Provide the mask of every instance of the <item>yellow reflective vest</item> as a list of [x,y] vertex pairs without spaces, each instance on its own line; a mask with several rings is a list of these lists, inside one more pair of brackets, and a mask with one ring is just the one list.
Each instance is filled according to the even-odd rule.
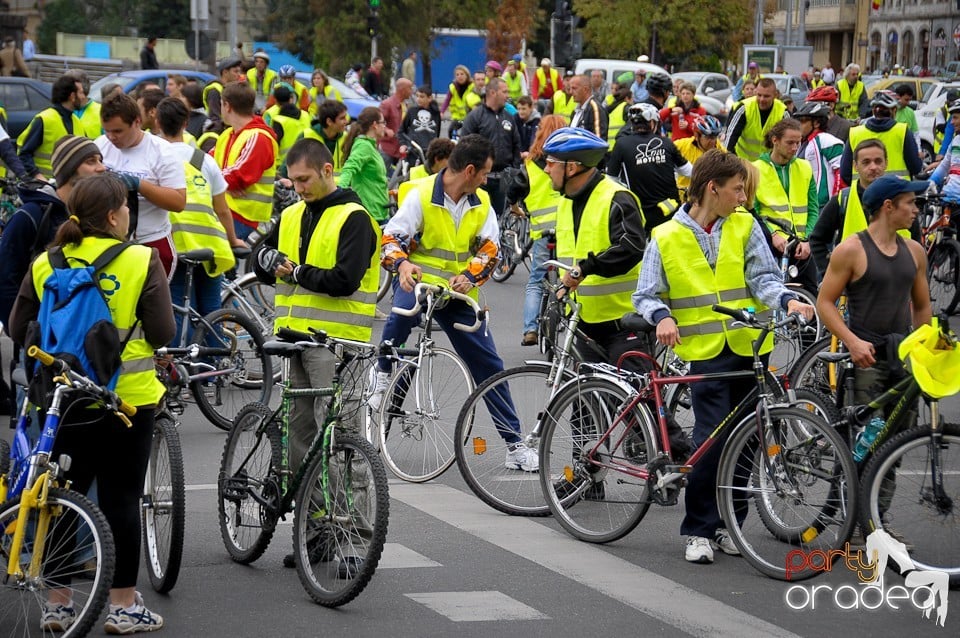
[[607,137],[609,150],[612,151],[614,146],[617,135],[625,124],[625,111],[627,104],[625,101],[621,101],[612,111],[609,111],[608,120],[608,132]]
[[553,114],[563,116],[569,125],[572,119],[572,116],[577,106],[576,102],[572,96],[568,95],[563,91],[557,91],[552,98],[553,106]]
[[524,82],[525,80],[523,74],[518,71],[513,77],[509,73],[505,73],[502,77],[507,85],[509,98],[515,102],[523,95]]
[[764,125],[761,125],[760,111],[755,96],[742,101],[744,111],[743,115],[746,119],[745,124],[735,147],[735,151],[738,156],[752,162],[757,159],[764,150],[764,136],[772,127],[782,119],[786,109],[784,104],[776,98]]
[[860,98],[865,89],[862,81],[858,80],[852,88],[852,90],[845,78],[836,82],[836,87],[839,93],[839,100],[836,105],[835,110],[836,114],[849,120],[857,120],[859,117],[859,109],[858,109]]
[[532,160],[525,161],[529,185],[529,192],[525,199],[525,205],[530,221],[530,237],[535,240],[541,238],[545,231],[552,231],[556,229],[558,207],[564,198],[558,191],[553,188],[551,179],[541,167]]
[[301,110],[299,118],[295,119],[278,113],[273,116],[272,121],[277,122],[283,127],[283,135],[278,144],[275,166],[279,168],[285,160],[288,151],[293,145],[310,127],[311,118],[308,112]]
[[[319,100],[319,91],[317,87],[310,86],[309,91],[310,105],[309,103],[308,111],[311,117],[316,117],[319,109],[319,105],[323,100]],[[339,91],[330,85],[325,85],[323,94],[324,100],[332,100],[343,102],[343,98]]]
[[[126,402],[134,406],[156,405],[165,391],[165,387],[156,377],[152,347],[144,337],[142,328],[136,317],[136,310],[147,276],[152,250],[147,246],[130,245],[99,273],[99,282],[114,323],[118,329],[121,342],[128,340],[121,354],[122,365],[115,392]],[[68,244],[63,247],[64,256],[80,259],[91,264],[108,248],[118,243],[117,239],[85,237],[79,246]],[[38,299],[42,299],[44,283],[53,271],[47,253],[43,252],[32,265],[32,279]],[[170,309],[154,309],[158,312],[170,312]]]
[[[48,176],[53,176],[51,160],[55,142],[64,136],[70,134],[66,129],[60,114],[55,108],[50,107],[37,114],[28,126],[17,139],[17,147],[22,147],[26,140],[37,119],[41,121],[43,128],[43,134],[42,143],[36,149],[33,154],[34,163],[39,171]],[[72,114],[73,133],[79,133],[82,128],[82,123],[76,115]]]
[[[541,94],[543,93],[548,81],[542,67],[539,67],[536,71],[536,76],[538,83],[538,89]],[[551,67],[550,70],[550,75],[549,82],[555,95],[558,91],[559,73],[556,69]],[[538,98],[544,96],[540,95]]]
[[[558,206],[556,232],[556,246],[558,258],[578,263],[588,257],[589,253],[599,254],[611,247],[609,232],[609,214],[614,195],[619,192],[627,192],[636,200],[636,195],[606,175],[593,190],[583,211],[576,235],[574,231],[572,199],[562,197]],[[641,266],[639,262],[626,273],[614,277],[586,276],[581,282],[573,295],[582,306],[581,317],[586,323],[598,323],[621,319],[624,314],[633,311],[631,296],[636,288]],[[640,205],[637,199],[638,210]]]
[[[334,177],[338,178],[341,173],[343,165],[343,148],[346,137],[346,133],[341,133],[337,138],[332,155],[333,159],[333,165]],[[310,126],[302,132],[302,137],[306,139],[314,139],[326,145],[326,140],[315,130]]]
[[210,109],[209,104],[209,93],[215,90],[221,94],[223,90],[223,85],[217,80],[213,80],[204,87],[202,94],[202,100],[204,109],[209,113]]
[[[705,152],[696,143],[695,137],[686,137],[674,142],[677,149],[684,158],[693,166]],[[676,179],[678,188],[685,189],[689,187],[691,178],[677,174]],[[717,139],[715,143],[715,148],[723,152],[725,150]]]
[[[693,231],[672,218],[653,229],[652,234],[658,245],[669,290],[667,302],[678,325],[681,342],[674,347],[676,354],[686,361],[700,361],[715,358],[727,344],[733,352],[742,356],[752,356],[752,341],[758,337],[760,330],[730,327],[731,318],[712,311],[712,305],[717,304],[735,308],[751,307],[762,316],[769,313],[766,307],[752,296],[745,279],[745,254],[754,222],[752,214],[735,212],[723,221],[715,270],[711,268],[698,243]],[[770,334],[761,347],[760,353],[772,351],[773,340]]]
[[[786,220],[796,235],[802,239],[807,236],[806,222],[808,211],[808,196],[813,174],[811,165],[805,159],[797,158],[790,162],[788,171],[789,179],[789,194],[781,183],[776,170],[770,162],[761,159],[753,162],[760,172],[760,177],[756,195],[756,208],[759,216]],[[778,227],[770,226],[771,231],[776,231]]]
[[[297,284],[290,284],[278,279],[276,286],[274,331],[284,328],[305,332],[311,328],[323,330],[333,337],[366,342],[371,341],[379,279],[379,253],[375,250],[357,291],[347,297],[337,297],[308,290]],[[360,210],[370,222],[379,243],[381,235],[378,224],[364,210],[360,204],[350,203],[334,206],[324,210],[311,236],[306,255],[306,263],[321,269],[332,269],[336,264],[338,247],[342,226],[353,212]],[[285,209],[281,215],[278,243],[278,250],[288,255],[296,256],[300,254],[301,225],[307,205],[301,201]]]
[[[231,210],[250,222],[266,222],[271,218],[276,169],[275,164],[264,171],[257,182],[248,187],[239,198],[227,192],[227,201]],[[276,139],[268,132],[260,128],[248,128],[240,131],[230,150],[229,156],[225,151],[234,129],[228,127],[218,138],[214,153],[214,157],[221,169],[236,163],[244,146],[251,136],[260,135],[267,136],[272,144],[274,156],[278,154],[278,145]]]
[[[840,241],[844,240],[854,234],[867,229],[869,223],[865,212],[862,207],[856,179],[852,186],[842,189],[838,194],[838,203],[840,211],[843,216],[843,224]],[[896,232],[908,240],[911,236],[909,229],[902,229]]]
[[258,70],[254,67],[247,71],[246,76],[248,85],[253,89],[258,96],[269,97],[272,93],[275,87],[277,80],[277,73],[270,68],[266,68],[262,79],[258,78]]
[[[490,209],[489,195],[483,190],[478,190],[474,195],[470,195],[470,206],[464,213],[458,225],[454,223],[451,213],[441,205],[432,202],[437,174],[416,182],[423,216],[423,225],[419,244],[414,252],[409,255],[409,260],[421,268],[424,282],[449,286],[449,279],[466,271],[473,257],[472,246],[481,232]],[[478,296],[478,290],[475,286],[469,293],[475,300]]]
[[454,83],[450,83],[448,87],[449,97],[450,95],[449,106],[450,116],[453,121],[461,121],[465,118],[468,111],[472,108],[472,104],[468,104],[468,97],[472,95],[476,95],[472,81],[467,86],[463,94],[459,94]]
[[[871,131],[863,124],[851,128],[849,134],[849,148],[854,151],[860,143],[868,139],[877,139],[883,142],[886,149],[887,163],[886,175],[894,175],[906,179],[910,179],[903,152],[905,135],[910,134],[905,123],[897,122],[889,130],[881,132]],[[854,179],[858,174],[855,161],[852,169]]]
[[75,134],[80,134],[90,139],[95,139],[102,134],[102,126],[100,114],[101,110],[101,104],[91,99],[82,111],[82,115],[79,118],[81,125],[80,129],[75,129]]
[[207,262],[205,266],[207,273],[213,278],[232,268],[236,263],[224,228],[212,206],[213,196],[208,182],[202,172],[203,153],[199,149],[189,161],[184,162],[186,181],[186,206],[182,212],[170,212],[171,232],[175,247],[178,254],[202,248],[211,248],[214,252],[213,263]]

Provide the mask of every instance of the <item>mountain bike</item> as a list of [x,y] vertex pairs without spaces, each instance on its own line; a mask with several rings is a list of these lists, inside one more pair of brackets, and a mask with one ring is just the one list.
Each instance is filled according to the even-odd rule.
[[46,602],[72,607],[75,613],[74,621],[62,635],[71,637],[86,635],[100,615],[106,603],[115,568],[114,542],[108,523],[99,508],[83,495],[70,490],[70,483],[62,478],[71,465],[71,458],[64,453],[54,460],[51,455],[61,422],[61,412],[67,398],[82,397],[96,401],[129,425],[128,416],[135,414],[136,408],[125,403],[114,393],[70,369],[68,364],[32,346],[27,354],[54,370],[54,390],[39,440],[30,448],[27,431],[31,410],[29,402],[24,401],[17,424],[11,449],[4,440],[0,445],[2,456],[0,471],[0,555],[6,571],[0,585],[0,631],[9,636],[50,635],[39,627]]
[[[283,359],[282,405],[274,411],[259,403],[249,404],[239,412],[225,444],[218,479],[218,511],[222,540],[232,560],[247,565],[260,557],[270,543],[279,521],[293,510],[294,557],[299,578],[310,597],[321,606],[336,607],[350,602],[366,587],[378,565],[386,537],[389,512],[389,498],[386,472],[374,448],[359,436],[341,428],[342,373],[356,355],[376,349],[370,344],[330,338],[320,331],[310,335],[281,328],[277,340],[265,343],[266,352]],[[325,417],[301,465],[295,471],[289,467],[287,440],[291,400],[295,397],[330,397]],[[339,360],[330,388],[291,388],[288,358],[308,348],[328,348]]]
[[960,301],[960,244],[957,240],[955,222],[951,221],[951,204],[944,202],[942,196],[930,194],[919,218],[924,247],[926,251],[928,263],[927,277],[929,285],[934,316],[943,312],[954,314]]
[[534,240],[530,237],[530,220],[524,209],[517,203],[504,210],[499,219],[500,237],[500,245],[499,260],[490,276],[493,280],[501,283],[507,281],[514,272],[518,265],[522,264],[530,271],[529,259]]

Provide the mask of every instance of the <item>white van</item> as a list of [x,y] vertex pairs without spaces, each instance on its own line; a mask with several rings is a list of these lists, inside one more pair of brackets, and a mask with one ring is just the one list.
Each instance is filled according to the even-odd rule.
[[648,75],[654,73],[662,73],[670,75],[665,69],[655,64],[632,61],[587,58],[585,59],[580,59],[576,62],[574,70],[576,74],[580,75],[584,74],[589,75],[592,70],[598,69],[602,70],[606,81],[612,83],[621,74],[625,72],[633,74],[639,69],[646,71]]

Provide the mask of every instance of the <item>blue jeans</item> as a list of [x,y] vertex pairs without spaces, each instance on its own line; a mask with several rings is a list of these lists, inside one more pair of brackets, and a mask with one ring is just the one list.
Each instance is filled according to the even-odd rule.
[[235,233],[238,239],[245,240],[256,228],[247,225],[235,219],[234,220],[234,225]]
[[531,251],[531,259],[532,263],[530,275],[526,286],[523,313],[523,333],[538,332],[538,322],[543,290],[541,284],[545,280],[547,269],[544,265],[550,254],[547,237],[542,237],[534,241]]
[[[202,317],[222,307],[220,299],[222,276],[210,277],[203,266],[195,266],[193,276],[193,287],[190,304]],[[186,265],[181,262],[177,266],[170,283],[171,296],[173,303],[179,305],[183,305],[186,283]],[[177,328],[176,335],[172,343],[176,346],[180,345],[182,315],[175,313]]]
[[[497,352],[492,335],[487,330],[486,321],[477,332],[465,332],[454,328],[453,323],[473,324],[475,320],[473,311],[461,301],[452,301],[445,307],[434,312],[434,319],[447,335],[455,351],[464,361],[474,381],[478,385],[488,378],[504,369],[503,363]],[[487,400],[490,414],[504,414],[504,421],[498,429],[506,442],[512,444],[520,441],[520,425],[510,394],[505,392]],[[414,327],[419,324],[421,312],[413,318],[391,313],[386,321],[381,338],[381,342],[389,340],[398,347],[406,343]],[[393,280],[394,295],[393,307],[410,308],[415,306],[414,294],[401,289],[398,278]],[[386,372],[391,371],[391,359],[382,356],[378,361],[378,370]]]

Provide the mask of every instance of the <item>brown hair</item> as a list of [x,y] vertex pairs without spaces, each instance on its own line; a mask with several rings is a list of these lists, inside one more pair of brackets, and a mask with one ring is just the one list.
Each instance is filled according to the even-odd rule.
[[52,242],[53,246],[79,245],[85,237],[94,236],[124,239],[116,236],[108,221],[108,214],[119,209],[127,203],[127,189],[123,182],[116,176],[110,173],[102,173],[77,180],[65,204],[71,216],[59,228]]
[[568,125],[564,117],[556,114],[551,114],[543,117],[538,127],[537,132],[529,150],[529,154],[530,159],[535,160],[544,156],[543,146],[549,135],[558,129]]
[[790,130],[802,132],[801,124],[798,120],[791,118],[784,118],[775,124],[764,136],[764,146],[768,149],[773,149],[773,140],[782,138],[785,133]]
[[718,149],[711,149],[702,155],[694,165],[688,189],[688,201],[695,203],[701,203],[708,184],[712,181],[721,186],[725,185],[727,181],[738,176],[747,179],[747,170],[739,157],[732,153],[726,153]]
[[235,113],[240,116],[252,116],[254,111],[256,96],[254,89],[247,84],[236,81],[227,83],[224,87],[221,93],[221,101],[228,103]]
[[138,103],[130,96],[124,93],[120,93],[106,100],[102,105],[100,114],[102,123],[119,116],[124,123],[132,126],[141,115]]
[[745,159],[741,158],[742,163],[746,171],[746,175],[744,181],[744,188],[746,199],[744,206],[748,209],[753,209],[755,205],[756,193],[759,187],[760,177],[759,169],[751,162]]
[[383,117],[379,108],[374,106],[364,107],[357,119],[351,126],[344,141],[343,152],[343,162],[346,162],[352,149],[355,139],[360,135],[366,134],[371,128],[375,124]]

